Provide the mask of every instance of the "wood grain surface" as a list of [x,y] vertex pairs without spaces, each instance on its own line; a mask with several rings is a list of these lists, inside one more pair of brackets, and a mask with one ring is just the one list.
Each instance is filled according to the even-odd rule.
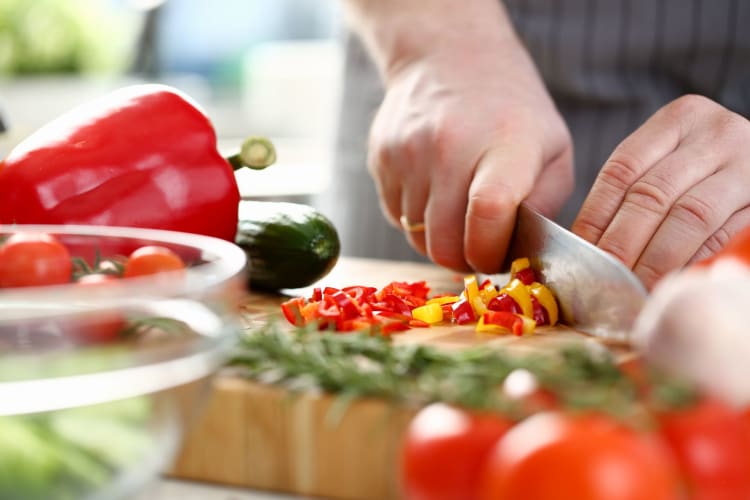
[[[188,432],[171,474],[179,478],[294,493],[314,497],[362,500],[399,498],[398,451],[402,433],[415,410],[396,406],[382,400],[364,399],[356,402],[335,422],[331,422],[332,397],[324,394],[292,395],[282,389],[245,380],[229,373],[220,373],[215,378],[203,412]],[[529,336],[477,334],[472,326],[444,326],[412,329],[394,336],[397,344],[423,343],[446,349],[460,349],[483,344],[513,353],[528,354],[557,348],[570,343],[597,343],[601,342],[564,325],[542,328]],[[314,286],[336,286],[365,285],[381,287],[392,281],[426,281],[433,293],[459,293],[463,287],[463,276],[428,264],[342,258],[331,273]],[[287,296],[251,293],[241,311],[248,327],[258,326],[279,313],[279,305]],[[629,356],[626,345],[606,345],[620,357]],[[289,295],[310,295],[311,288],[285,291]]]

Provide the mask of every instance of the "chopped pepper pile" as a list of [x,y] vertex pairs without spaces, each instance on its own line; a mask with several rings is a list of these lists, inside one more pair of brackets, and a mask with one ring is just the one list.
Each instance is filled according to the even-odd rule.
[[536,274],[527,258],[519,258],[512,263],[509,282],[504,286],[498,287],[488,279],[479,284],[476,274],[464,277],[464,290],[458,295],[429,295],[430,290],[425,281],[409,282],[393,281],[381,289],[364,286],[314,288],[311,297],[294,297],[282,303],[281,309],[288,322],[295,326],[317,325],[318,329],[345,332],[368,330],[374,334],[388,335],[415,327],[428,327],[435,324],[454,324],[463,325],[476,323],[476,332],[523,335],[532,333],[537,325],[556,325],[559,315],[557,302],[552,292],[537,280]]

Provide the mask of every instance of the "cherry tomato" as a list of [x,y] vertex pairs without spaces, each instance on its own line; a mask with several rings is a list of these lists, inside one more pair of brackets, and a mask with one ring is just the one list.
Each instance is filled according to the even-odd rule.
[[442,403],[433,403],[420,411],[411,422],[406,432],[403,450],[402,473],[405,498],[412,500],[418,499],[441,500],[470,500],[476,498],[476,488],[482,464],[495,443],[511,427],[512,422],[498,415],[468,412]]
[[124,268],[123,277],[127,278],[155,274],[168,271],[179,271],[184,270],[185,264],[181,257],[171,250],[165,247],[154,245],[149,245],[138,248],[130,254]]
[[67,322],[64,331],[65,335],[77,343],[87,344],[88,343],[99,343],[112,341],[118,339],[126,327],[127,322],[123,314],[117,310],[82,314]]
[[684,478],[688,485],[691,499],[700,500],[707,499],[716,500],[750,498],[750,441],[747,436],[747,427],[742,415],[722,402],[714,399],[705,398],[692,407],[659,414],[660,432],[672,449]]
[[[65,330],[67,336],[80,343],[95,343],[111,341],[117,339],[125,328],[127,324],[125,316],[118,311],[102,311],[78,316],[70,321]],[[77,285],[86,287],[99,286],[116,286],[119,280],[115,275],[100,273],[93,273],[81,276],[76,282]]]
[[680,485],[671,456],[667,448],[654,436],[638,433],[608,417],[596,414],[572,415],[560,412],[542,412],[534,415],[514,426],[497,444],[490,454],[485,466],[480,486],[480,498],[486,500],[655,500],[679,498]]
[[52,235],[41,233],[13,233],[0,247],[0,287],[21,287],[51,285],[69,283],[72,278],[72,263],[70,254],[67,248]]

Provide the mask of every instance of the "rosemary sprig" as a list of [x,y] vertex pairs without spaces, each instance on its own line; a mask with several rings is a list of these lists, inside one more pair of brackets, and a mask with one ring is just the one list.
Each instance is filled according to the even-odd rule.
[[448,352],[424,345],[395,345],[386,338],[360,333],[346,335],[301,328],[288,332],[273,322],[244,334],[229,364],[248,377],[266,383],[281,384],[294,390],[316,390],[340,395],[349,399],[359,396],[374,396],[408,404],[421,405],[436,401],[443,401],[469,408],[499,411],[519,419],[526,411],[521,401],[510,399],[502,389],[507,376],[520,368],[534,375],[540,387],[554,395],[563,407],[578,410],[592,409],[631,419],[633,413],[642,413],[642,406],[635,383],[621,372],[612,356],[580,346],[564,348],[557,352],[523,357],[484,347]]

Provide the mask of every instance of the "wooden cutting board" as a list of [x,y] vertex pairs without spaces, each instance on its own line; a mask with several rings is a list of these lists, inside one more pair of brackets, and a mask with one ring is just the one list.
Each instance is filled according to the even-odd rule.
[[[170,474],[179,478],[293,493],[307,496],[359,500],[399,498],[398,474],[400,438],[415,409],[399,407],[378,399],[363,399],[350,406],[343,417],[332,423],[330,410],[334,398],[324,394],[292,395],[285,390],[248,381],[229,373],[220,373],[215,377],[203,411],[190,428]],[[600,342],[568,327],[540,328],[531,336],[520,337],[476,334],[473,325],[465,326],[438,326],[414,329],[396,335],[393,340],[399,344],[423,343],[446,349],[459,349],[482,344],[524,354],[559,348],[564,344]],[[463,287],[463,276],[429,264],[342,258],[332,272],[315,286],[334,286],[365,285],[381,287],[394,280],[409,281],[425,280],[434,293],[458,293]],[[286,296],[251,293],[243,307],[243,316],[249,327],[257,326],[279,312],[279,305]],[[609,345],[620,356],[629,356],[626,345]],[[293,295],[310,295],[311,288],[289,291]]]

